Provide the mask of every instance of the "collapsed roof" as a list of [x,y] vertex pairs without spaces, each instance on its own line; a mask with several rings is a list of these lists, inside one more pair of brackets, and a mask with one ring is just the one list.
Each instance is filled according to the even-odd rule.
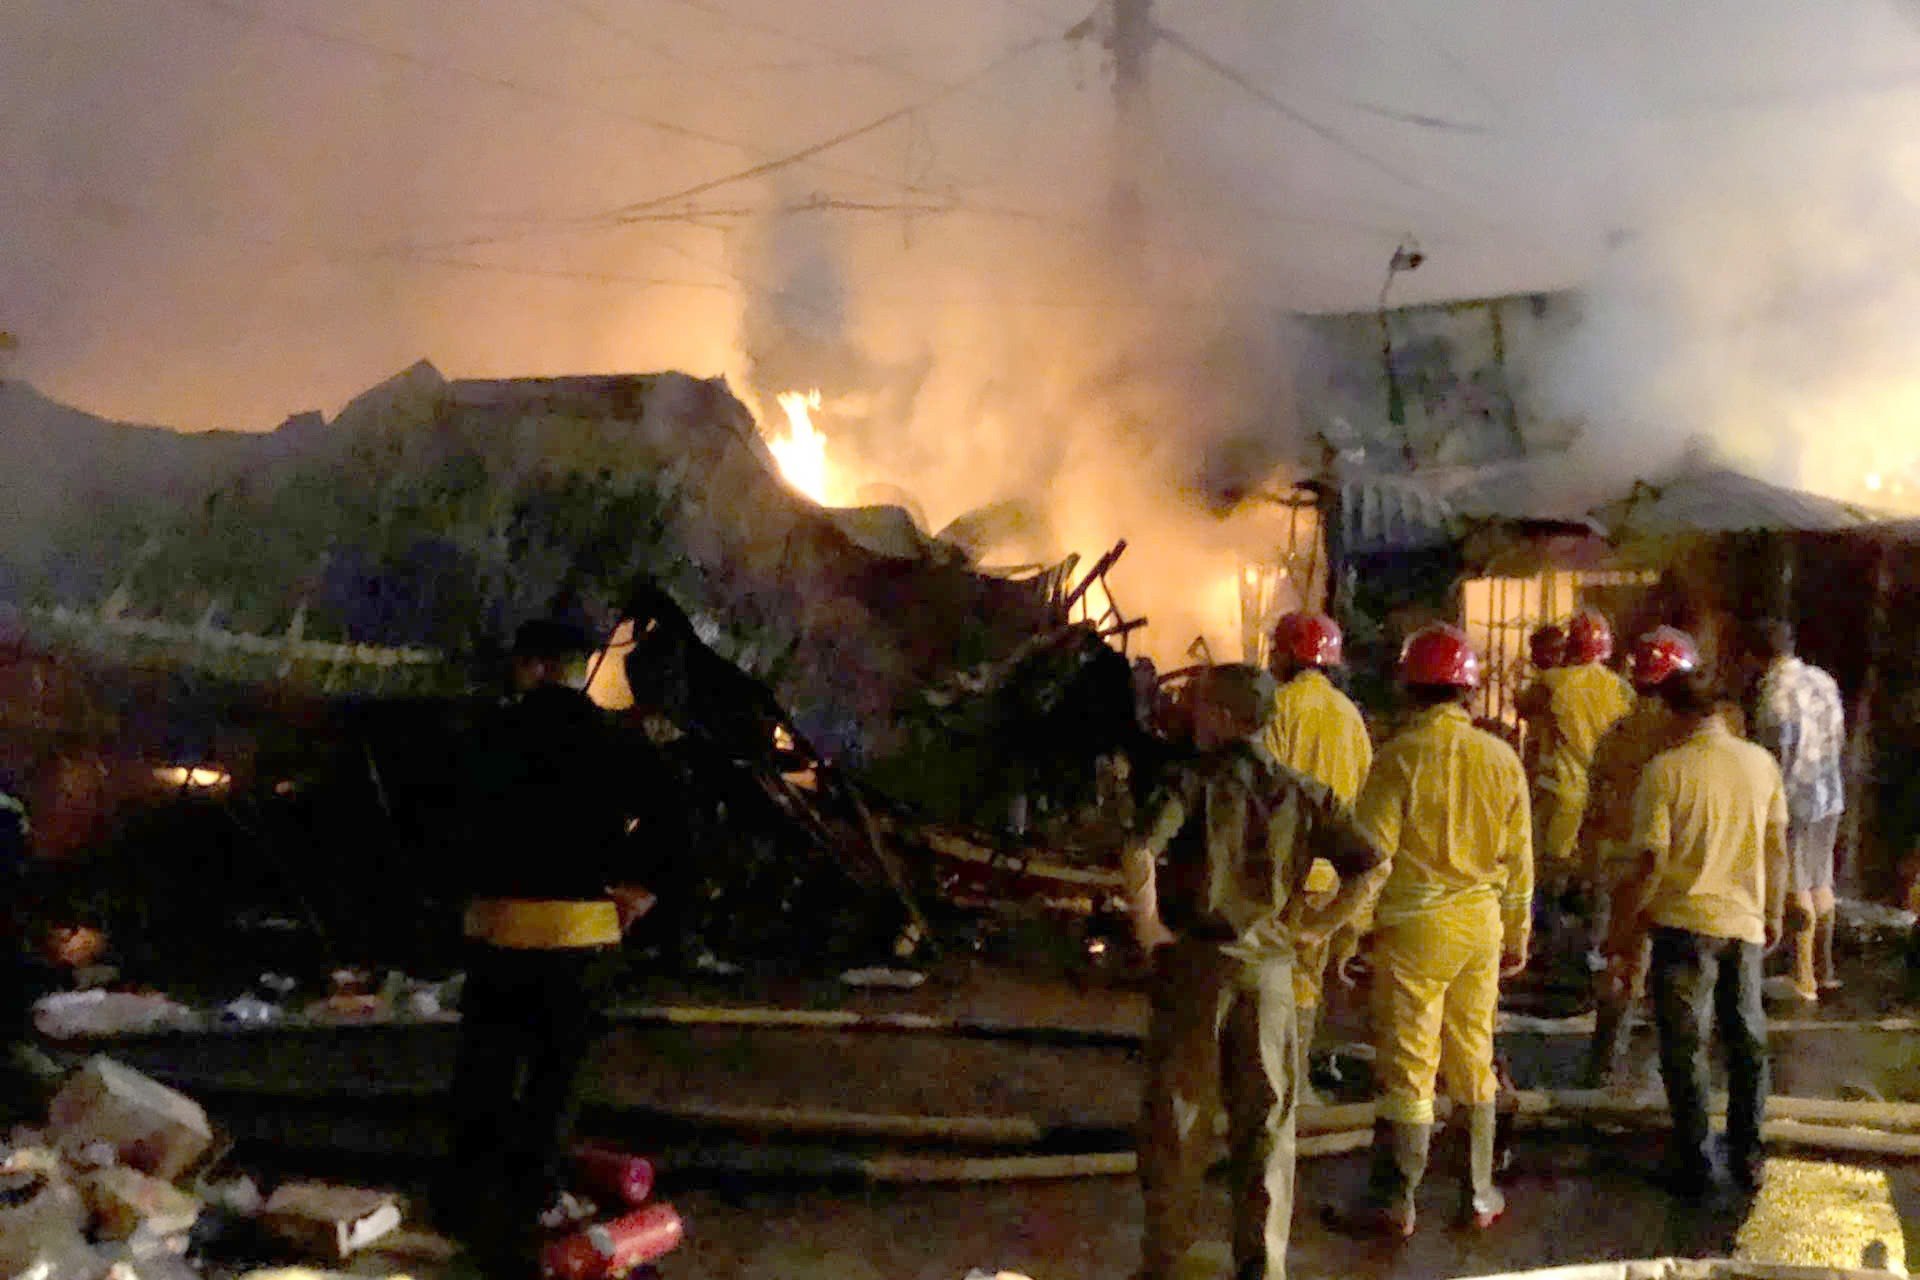
[[330,692],[434,692],[470,689],[484,676],[472,659],[496,651],[518,621],[559,607],[606,633],[619,621],[636,582],[658,581],[687,607],[706,641],[752,674],[767,679],[823,744],[848,744],[886,720],[900,694],[954,668],[998,657],[1055,620],[1054,602],[1040,586],[975,573],[963,552],[922,534],[904,514],[882,509],[828,513],[793,493],[777,478],[750,414],[722,382],[675,374],[449,381],[423,361],[355,398],[330,423],[306,414],[274,434],[278,446],[209,481],[210,494],[154,504],[137,523],[87,522],[65,529],[48,562],[104,565],[105,574],[28,573],[14,590],[37,630],[65,645],[124,659],[184,665],[243,680],[303,683]]

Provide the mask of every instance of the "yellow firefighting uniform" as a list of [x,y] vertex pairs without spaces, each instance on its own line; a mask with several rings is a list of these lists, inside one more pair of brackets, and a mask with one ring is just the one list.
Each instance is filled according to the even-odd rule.
[[1549,712],[1536,725],[1542,736],[1532,787],[1533,818],[1537,856],[1543,872],[1567,873],[1577,849],[1582,820],[1589,796],[1589,773],[1599,741],[1634,706],[1632,686],[1618,674],[1595,662],[1541,672],[1540,682]]
[[1464,707],[1448,705],[1429,709],[1381,749],[1356,807],[1356,822],[1393,864],[1376,909],[1376,968],[1373,1015],[1381,1120],[1404,1124],[1432,1125],[1436,1077],[1444,1069],[1449,1096],[1462,1105],[1488,1104],[1497,1099],[1493,1040],[1501,954],[1519,949],[1529,936],[1533,876],[1531,829],[1524,773],[1517,756],[1504,742],[1472,726]]
[[[1268,755],[1277,763],[1327,786],[1343,805],[1352,806],[1371,766],[1373,750],[1364,719],[1355,705],[1318,669],[1306,669],[1277,689],[1261,741]],[[1294,992],[1303,1027],[1310,1024],[1321,1000],[1325,970],[1332,944],[1332,939],[1297,953],[1294,972]],[[1308,896],[1328,894],[1339,884],[1332,867],[1323,859],[1314,860],[1304,889]],[[1354,923],[1363,933],[1367,924],[1364,918]],[[1300,1050],[1304,1054],[1311,1046],[1303,1043]]]

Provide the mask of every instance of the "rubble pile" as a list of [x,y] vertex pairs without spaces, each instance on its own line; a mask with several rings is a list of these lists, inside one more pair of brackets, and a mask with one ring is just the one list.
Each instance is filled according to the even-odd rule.
[[[50,1103],[43,1128],[16,1128],[0,1146],[0,1274],[44,1280],[185,1280],[202,1275],[243,1275],[260,1266],[295,1261],[335,1264],[394,1235],[405,1216],[400,1199],[390,1193],[287,1182],[265,1197],[251,1178],[224,1169],[224,1147],[203,1109],[191,1099],[108,1058],[96,1056],[68,1078]],[[414,1240],[411,1247],[451,1257],[451,1246]]]
[[1089,626],[1072,626],[1036,636],[1006,658],[954,674],[917,694],[903,714],[907,745],[872,771],[875,784],[929,820],[1035,841],[1061,851],[1090,846],[1111,849],[1129,813],[1127,783],[1134,763],[1145,764],[1155,750],[1137,715],[1134,673],[1127,660]]

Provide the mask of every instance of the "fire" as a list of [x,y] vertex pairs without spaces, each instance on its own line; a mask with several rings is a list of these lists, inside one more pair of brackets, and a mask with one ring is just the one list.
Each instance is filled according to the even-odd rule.
[[767,443],[787,483],[817,504],[831,506],[832,474],[827,455],[827,438],[813,423],[812,414],[822,406],[821,392],[817,389],[805,393],[794,391],[779,394],[776,398],[788,421],[785,434],[768,437]]

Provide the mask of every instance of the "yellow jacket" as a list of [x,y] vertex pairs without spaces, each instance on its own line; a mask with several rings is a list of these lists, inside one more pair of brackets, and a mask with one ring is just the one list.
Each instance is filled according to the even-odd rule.
[[1492,735],[1473,727],[1463,706],[1447,705],[1428,710],[1381,748],[1356,806],[1356,821],[1363,834],[1391,860],[1392,868],[1376,908],[1376,923],[1384,928],[1475,897],[1496,896],[1500,903],[1506,949],[1513,950],[1529,937],[1534,875],[1530,810],[1524,773],[1514,750]]
[[[1363,717],[1353,704],[1321,671],[1308,669],[1278,688],[1261,742],[1269,757],[1283,766],[1326,785],[1344,806],[1352,806],[1371,765],[1372,747]],[[1338,887],[1338,876],[1324,860],[1315,860],[1306,883],[1308,893],[1325,894]]]
[[1268,754],[1278,763],[1328,786],[1343,805],[1353,805],[1371,765],[1373,752],[1364,719],[1353,703],[1318,670],[1308,669],[1278,688],[1262,740]]
[[1600,740],[1634,705],[1635,694],[1625,678],[1595,662],[1542,672],[1541,681],[1548,695],[1550,711],[1542,731],[1537,781],[1569,799],[1583,799],[1587,789],[1587,776]]

